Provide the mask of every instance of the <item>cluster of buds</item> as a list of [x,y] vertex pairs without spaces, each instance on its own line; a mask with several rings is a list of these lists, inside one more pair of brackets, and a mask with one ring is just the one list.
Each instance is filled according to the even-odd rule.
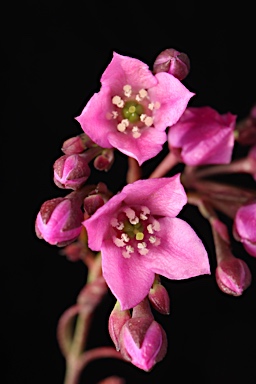
[[[125,360],[130,362],[137,367],[145,371],[150,371],[156,363],[160,361],[165,357],[167,350],[167,336],[161,325],[155,320],[151,310],[148,298],[146,298],[131,310],[121,310],[119,302],[117,301],[110,315],[108,324],[109,332],[114,344]],[[157,295],[155,291],[154,297],[158,303],[159,312],[163,314],[169,314],[169,304],[167,299],[168,295],[167,291],[163,288]],[[160,303],[165,304],[162,307]]]

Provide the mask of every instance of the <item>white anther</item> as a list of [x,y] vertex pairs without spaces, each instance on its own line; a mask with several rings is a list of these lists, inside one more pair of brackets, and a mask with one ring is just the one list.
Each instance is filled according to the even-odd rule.
[[153,123],[153,118],[149,116],[147,116],[144,121],[144,122],[146,125],[146,126],[150,127]]
[[132,219],[135,218],[135,211],[132,209],[128,207],[125,207],[123,211],[124,211],[128,219]]
[[130,238],[129,237],[126,233],[122,233],[121,238],[123,240],[126,242],[129,242]]
[[114,243],[117,247],[121,247],[125,246],[125,244],[123,240],[116,237],[113,237],[112,239]]
[[143,123],[144,122],[147,116],[146,114],[142,114],[140,115],[140,119]]
[[154,109],[159,109],[161,105],[160,102],[156,101],[154,104]]
[[126,125],[122,122],[117,125],[117,130],[120,132],[125,132],[126,128]]
[[115,119],[118,117],[118,112],[116,111],[112,111],[112,118]]
[[130,97],[132,92],[132,88],[131,86],[127,84],[128,85],[126,85],[123,87],[124,93],[125,96]]
[[148,93],[145,89],[141,89],[139,92],[139,96],[142,98],[143,98],[147,97]]
[[156,237],[154,236],[150,236],[149,238],[149,242],[152,244],[154,244],[156,241]]
[[147,246],[146,242],[142,242],[137,244],[138,249],[145,249]]
[[117,95],[112,98],[112,102],[114,105],[118,105],[122,100],[120,96]]
[[150,213],[150,211],[148,207],[147,206],[143,206],[142,205],[141,210],[144,215],[149,215]]
[[131,257],[131,253],[130,253],[126,251],[122,251],[122,254],[124,258],[130,258]]
[[132,129],[132,134],[134,138],[139,138],[141,135],[140,131],[139,133],[139,128],[136,126],[135,125]]
[[126,247],[126,251],[123,251],[122,254],[125,258],[130,258],[132,253],[134,253],[134,248],[132,246],[128,245]]
[[136,215],[133,219],[129,219],[129,220],[132,225],[137,225],[135,224],[139,223],[139,219]]
[[156,231],[160,231],[161,225],[160,227],[160,223],[156,220],[154,220],[152,224],[153,225],[153,229]]
[[123,222],[119,222],[117,226],[116,224],[116,227],[118,230],[122,230],[124,227],[124,223]]
[[106,113],[106,118],[107,120],[111,120],[113,118],[113,114],[109,112]]
[[154,233],[152,224],[149,224],[147,227],[147,229],[148,233],[153,234]]
[[139,95],[138,93],[135,97],[136,101],[140,102],[142,99]]
[[153,110],[154,108],[154,104],[152,101],[149,105],[148,103],[148,109]]

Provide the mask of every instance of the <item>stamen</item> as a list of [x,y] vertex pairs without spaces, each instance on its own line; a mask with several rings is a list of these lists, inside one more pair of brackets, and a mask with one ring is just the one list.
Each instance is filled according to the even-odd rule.
[[129,242],[130,238],[129,237],[126,233],[122,233],[121,238],[123,240],[126,242]]
[[153,223],[153,229],[156,231],[160,231],[161,225],[160,227],[160,223],[156,220],[154,220]]
[[141,242],[143,243],[138,243],[137,248],[138,246],[138,251],[141,255],[145,255],[150,251],[146,248],[147,246],[145,242]]
[[139,96],[142,98],[143,98],[147,97],[148,93],[145,89],[141,89],[139,92]]
[[140,218],[143,220],[147,220],[148,219],[147,215],[150,214],[150,211],[148,207],[145,206],[141,207],[142,211],[142,213],[140,214]]
[[117,247],[121,247],[125,246],[125,244],[123,240],[118,238],[114,236],[113,235],[112,239],[114,243]]
[[130,97],[132,92],[132,88],[131,86],[127,84],[127,86],[126,84],[123,88],[124,92],[124,94],[126,97]]
[[156,242],[156,237],[154,236],[150,236],[149,239],[150,243],[153,244]]
[[119,223],[117,219],[118,218],[112,218],[110,222],[111,226],[113,227],[117,227],[117,226]]
[[140,131],[139,133],[139,128],[136,126],[135,125],[132,129],[133,137],[135,138],[139,138],[141,135]]
[[125,207],[123,211],[124,211],[128,219],[132,219],[135,218],[135,211],[132,209],[128,207]]
[[153,225],[151,224],[150,223],[147,227],[147,229],[148,233],[153,234],[154,233],[153,229]]
[[122,122],[117,125],[117,130],[120,132],[125,132],[127,126],[126,125],[124,122],[124,119]]
[[138,224],[139,223],[139,219],[136,215],[133,219],[129,219],[130,223],[134,225]]
[[161,105],[160,102],[156,101],[154,104],[154,108],[157,109],[159,109]]
[[147,116],[144,121],[146,125],[146,126],[150,127],[153,123],[153,118],[149,116]]
[[112,98],[112,102],[113,104],[119,106],[117,107],[122,108],[124,106],[124,102],[121,98],[121,97],[117,95]]

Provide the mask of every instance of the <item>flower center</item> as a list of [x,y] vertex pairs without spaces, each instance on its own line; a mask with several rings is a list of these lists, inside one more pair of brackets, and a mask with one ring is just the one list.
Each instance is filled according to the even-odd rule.
[[114,119],[116,122],[116,127],[119,132],[126,134],[131,134],[135,138],[139,138],[143,130],[153,125],[153,111],[161,106],[159,102],[152,103],[150,100],[147,90],[142,89],[138,92],[133,91],[131,86],[127,84],[123,88],[123,95],[116,95],[112,98],[113,110],[106,115],[107,119]]
[[160,223],[150,213],[149,207],[144,206],[139,207],[125,207],[120,210],[116,217],[112,218],[110,223],[114,231],[112,237],[113,242],[117,247],[122,248],[122,255],[126,258],[130,258],[133,253],[137,252],[141,255],[147,255],[151,246],[157,246],[161,243],[160,238],[156,236],[156,232],[160,232]]

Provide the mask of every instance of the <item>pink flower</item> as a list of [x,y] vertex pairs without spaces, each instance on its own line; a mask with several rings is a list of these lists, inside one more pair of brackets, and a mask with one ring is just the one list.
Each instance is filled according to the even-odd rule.
[[215,110],[208,106],[203,107],[188,107],[177,123],[170,128],[168,132],[168,138],[169,148],[180,157],[180,160],[186,164],[194,166],[199,165],[229,163],[231,160],[234,143],[234,132],[236,120],[236,116],[228,112],[228,113],[221,115]]
[[119,300],[122,310],[132,308],[144,299],[148,294],[157,273],[170,279],[184,279],[203,274],[210,274],[208,257],[202,242],[188,223],[176,217],[187,202],[186,194],[180,180],[180,175],[178,174],[170,178],[162,178],[139,180],[125,186],[121,192],[114,196],[94,213],[91,217],[83,222],[88,232],[88,244],[90,249],[102,252],[102,265],[103,275],[114,296]]
[[234,221],[233,231],[235,238],[239,241],[241,241],[246,251],[252,256],[256,257],[256,201],[247,204],[240,207],[237,212]]
[[190,98],[194,95],[173,75],[163,72],[153,75],[146,64],[137,59],[120,55],[114,52],[112,60],[101,77],[101,88],[99,92],[94,94],[76,120],[80,123],[83,130],[95,143],[105,148],[115,148],[127,155],[136,159],[141,164],[159,153],[167,138],[165,129],[177,122],[184,111]]

